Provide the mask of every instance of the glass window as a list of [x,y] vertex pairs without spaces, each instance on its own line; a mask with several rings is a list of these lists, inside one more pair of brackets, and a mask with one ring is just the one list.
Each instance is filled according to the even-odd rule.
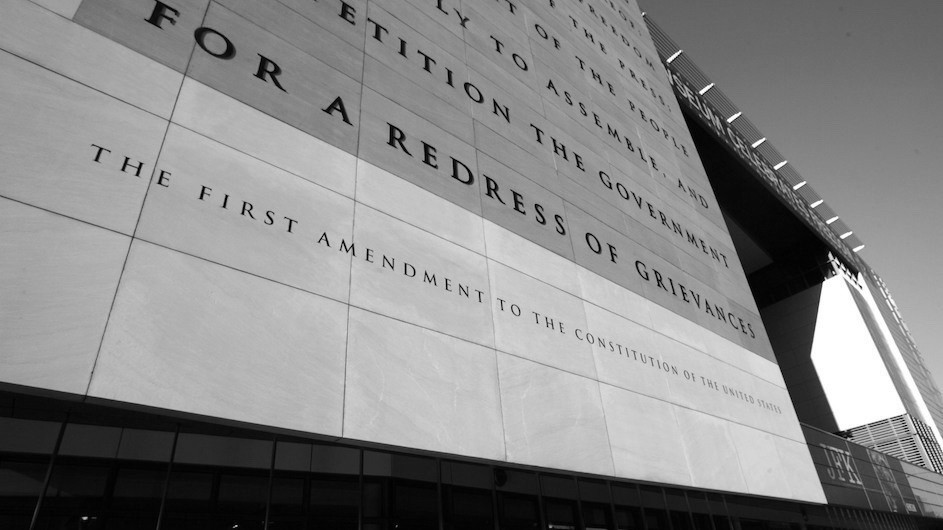
[[608,483],[601,481],[579,479],[578,482],[580,499],[583,501],[590,501],[603,503],[607,504],[611,502],[611,495]]
[[[339,474],[347,474],[358,475],[360,472],[360,463],[361,451],[358,449],[326,445],[314,444],[311,459],[311,471],[320,473]],[[388,466],[388,455],[368,451],[364,453],[370,453],[387,457],[386,461]],[[389,475],[389,472],[376,474],[383,475]]]
[[219,477],[218,504],[219,511],[225,513],[258,513],[260,509],[263,515],[268,495],[269,478],[265,475],[239,475],[223,474]]
[[858,515],[855,510],[849,509],[845,510],[846,518],[846,525],[852,528],[857,529],[864,530],[864,526],[860,521]]
[[[782,521],[793,515],[781,510],[780,504],[768,500],[732,495],[725,496],[727,509],[735,522],[742,530],[765,530],[770,528],[770,522],[776,520]],[[794,515],[798,516],[798,509]]]
[[692,530],[693,527],[691,519],[688,513],[672,510],[669,513],[673,530]]
[[719,494],[709,493],[705,495],[709,511],[712,515],[712,520],[715,530],[732,530],[732,524],[730,519],[727,515],[727,509],[724,497]]
[[88,425],[69,423],[66,428],[58,455],[80,456],[104,458],[113,458],[117,455],[118,445],[121,435],[121,429],[117,427],[108,427],[93,425]]
[[663,494],[660,488],[648,486],[640,486],[641,499],[644,510],[644,516],[648,530],[670,530],[668,519],[668,514],[665,508],[665,503]]
[[694,524],[693,528],[697,530],[713,530],[713,526],[712,519],[710,514],[698,513],[693,513],[692,511],[691,516]]
[[611,497],[608,482],[579,479],[578,484],[582,519],[584,527],[588,530],[610,530],[614,529],[611,505]]
[[577,505],[576,501],[551,498],[544,498],[545,515],[547,523],[547,527],[552,530],[574,530],[577,526]]
[[180,470],[175,470],[171,475],[167,497],[169,505],[183,505],[189,501],[206,502],[210,502],[212,493],[214,480],[212,474],[208,472],[199,472]]
[[764,508],[765,513],[762,518],[770,523],[770,527],[778,530],[793,529],[800,528],[802,524],[804,511],[797,504],[783,501],[759,499],[755,501]]
[[577,498],[577,482],[571,477],[563,477],[548,475],[541,475],[540,480],[541,494],[545,497],[549,497],[562,498],[574,500]]
[[732,523],[730,518],[724,515],[713,515],[712,519],[715,530],[733,530]]
[[108,510],[107,523],[108,530],[117,529],[125,529],[148,528],[155,527],[159,512],[167,474],[166,466],[159,465],[143,466],[126,465],[118,468],[116,474],[111,502]]
[[586,530],[612,530],[613,526],[610,505],[588,501],[583,501],[581,504],[583,523],[585,526]]
[[708,501],[704,493],[698,492],[687,491],[686,494],[695,530],[712,530],[712,524]]
[[271,529],[284,530],[303,530],[305,526],[305,518],[307,505],[305,491],[305,479],[300,476],[284,476],[277,473],[273,478],[271,490],[269,520]]
[[249,468],[266,469],[271,467],[273,441],[181,433],[178,438],[174,461],[177,463]]
[[17,461],[6,459],[0,459],[0,528],[27,528],[29,524],[44,481],[49,462],[35,461]]
[[284,442],[276,442],[276,452],[274,465],[274,469],[279,470],[286,470],[306,472],[311,470],[312,448],[310,444]]
[[175,433],[174,432],[133,429],[124,429],[121,435],[118,451],[118,459],[166,462],[170,460]]
[[391,457],[391,476],[398,478],[436,483],[438,479],[438,472],[437,463],[434,459],[407,455],[393,454]]
[[392,455],[388,453],[384,453],[373,451],[363,451],[363,471],[364,475],[375,476],[383,476],[388,477],[392,475]]
[[541,522],[538,500],[538,489],[537,474],[500,468],[495,468],[494,473],[495,485],[497,492],[499,527],[503,530],[531,530],[540,528]]
[[423,530],[437,530],[439,526],[438,465],[435,459],[422,457],[372,451],[363,451],[364,471],[364,529],[376,528],[380,529],[393,528],[400,530],[418,529]]
[[207,471],[200,471],[189,469],[175,468],[171,473],[162,525],[177,530],[200,530],[212,527],[215,513],[215,506],[214,491],[215,479],[213,474]]
[[217,514],[216,521],[220,528],[246,530],[263,530],[268,496],[269,477],[267,473],[257,474],[220,474],[218,481]]
[[68,462],[56,461],[44,499],[38,523],[38,528],[59,528],[80,527],[89,528],[102,528],[105,493],[111,466],[99,466]]
[[[310,518],[313,529],[357,530],[360,507],[360,486],[358,477],[335,475],[317,475],[310,480]],[[386,512],[381,488],[375,488],[376,484],[371,484],[369,488],[365,482],[364,497],[365,517],[383,517]],[[367,506],[374,508],[368,515]]]
[[666,488],[664,492],[673,530],[692,530],[692,521],[688,511],[688,504],[684,491],[671,488]]
[[616,526],[618,530],[639,530],[643,529],[640,495],[638,489],[633,485],[611,484]]
[[469,488],[447,485],[443,485],[443,516],[445,528],[449,530],[479,530],[494,528],[494,514],[492,493],[490,490]]
[[[831,524],[827,512],[824,506],[804,506],[803,510],[805,514],[807,525],[810,530],[824,530],[832,525]],[[889,528],[889,525],[885,525],[884,528]]]
[[641,508],[615,506],[616,523],[619,530],[643,530]]
[[537,497],[533,495],[527,495],[504,492],[498,492],[499,527],[503,530],[534,530],[540,527],[540,520]]
[[574,530],[578,525],[577,485],[575,480],[571,477],[562,477],[546,475],[541,475],[540,480],[541,493],[543,497],[544,514],[547,527],[551,530]]
[[45,497],[46,499],[63,498],[69,498],[76,499],[80,498],[99,499],[104,496],[106,484],[108,479],[109,467],[66,463],[56,462]]
[[52,454],[61,425],[57,422],[30,420],[6,417],[0,417],[0,433],[4,433],[0,438],[0,452],[28,453],[39,454]]
[[494,528],[495,518],[492,488],[494,481],[493,469],[489,466],[456,462],[440,461],[442,484],[442,506],[444,527],[448,530],[473,530]]
[[394,480],[392,491],[392,511],[391,515],[394,528],[398,530],[438,530],[438,489],[435,483],[401,480]]
[[883,520],[883,528],[896,528],[896,523],[891,515],[886,513],[882,513],[881,516]]
[[745,518],[741,517],[738,521],[740,530],[769,530],[769,527],[766,521],[754,519]]
[[457,462],[441,461],[441,477],[442,483],[481,489],[491,490],[495,481],[493,469],[489,466]]
[[28,498],[38,499],[39,494],[44,481],[48,466],[48,462],[36,461],[17,461],[3,458],[0,462],[0,506],[7,506],[7,501],[13,501],[17,499]]
[[537,478],[536,474],[532,473],[500,468],[494,468],[494,480],[495,486],[498,491],[503,491],[527,494],[536,496],[538,491]]

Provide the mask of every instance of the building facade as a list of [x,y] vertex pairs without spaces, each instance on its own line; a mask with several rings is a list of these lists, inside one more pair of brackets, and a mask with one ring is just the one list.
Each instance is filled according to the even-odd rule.
[[[0,5],[0,168],[0,523],[11,528],[712,528],[921,528],[939,524],[942,482],[918,468],[800,424],[766,309],[799,292],[792,280],[822,285],[825,247],[856,272],[865,270],[852,250],[811,210],[762,189],[757,204],[779,204],[792,238],[809,243],[808,252],[785,263],[751,223],[758,211],[723,206],[736,194],[710,176],[733,161],[694,121],[695,108],[634,2],[391,0],[13,0]],[[744,148],[740,161],[744,190],[770,185],[765,159]],[[916,399],[913,415],[931,416]]]

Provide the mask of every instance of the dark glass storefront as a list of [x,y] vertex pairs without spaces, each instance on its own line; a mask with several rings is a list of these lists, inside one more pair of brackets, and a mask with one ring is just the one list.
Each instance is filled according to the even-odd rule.
[[313,441],[290,436],[214,425],[110,408],[0,393],[0,529],[189,529],[480,530],[623,530],[886,529],[939,528],[939,521],[830,506],[819,506],[494,465]]

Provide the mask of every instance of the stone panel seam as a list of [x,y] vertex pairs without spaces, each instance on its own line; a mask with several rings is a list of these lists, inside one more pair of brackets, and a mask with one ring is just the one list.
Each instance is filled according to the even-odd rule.
[[[127,101],[107,92],[61,73],[35,61],[11,51],[0,48],[0,52],[5,53],[49,72],[77,84],[129,106],[165,121],[169,121],[169,118],[160,115]],[[142,60],[157,62],[142,55],[141,56]],[[184,78],[181,74],[181,85]]]
[[[340,437],[344,436],[346,424],[346,401],[348,387],[347,383],[349,359],[350,333],[350,316],[352,304],[350,303],[353,280],[353,273],[354,259],[352,255],[349,260],[348,275],[347,304],[344,356],[344,367],[342,391]],[[355,154],[354,180],[353,191],[353,207],[351,217],[351,240],[355,239],[358,202],[356,198],[357,194],[357,179],[361,165],[359,156],[360,140],[362,134],[364,82],[363,84],[366,61],[361,60],[361,87],[360,96],[357,128],[358,132]],[[364,35],[364,58],[366,55],[366,43],[368,36],[365,30]],[[365,9],[369,9],[369,3],[366,3]]]
[[[174,100],[174,104],[167,121],[164,133],[157,151],[155,162],[148,181],[148,186],[141,201],[141,207],[131,235],[131,240],[120,272],[119,277],[108,312],[97,351],[90,371],[84,395],[87,399],[89,394],[108,328],[124,278],[125,272],[136,237],[136,233],[147,202],[147,196],[152,187],[153,179],[158,167],[166,140],[171,127],[174,113],[185,81],[187,77],[185,73],[180,80],[177,90],[177,94]],[[191,49],[184,72],[188,70],[195,53],[195,45]],[[207,10],[203,12],[202,22],[205,22],[210,3],[207,3]]]
[[[305,183],[317,186],[326,192],[337,195],[346,199],[354,200],[353,198],[346,195],[321,183],[313,181],[288,169],[284,168],[273,162],[225,143],[219,139],[211,137],[199,131],[193,129],[171,120],[172,125],[202,137],[214,143],[218,144],[255,160],[299,179]],[[352,156],[345,151],[322,140],[318,139],[332,148],[344,153],[343,155]],[[280,122],[287,126],[307,135],[307,133],[284,122]],[[210,87],[202,85],[226,97],[232,98]],[[199,83],[200,82],[189,78],[193,82]],[[245,105],[243,102],[238,103]],[[266,117],[270,117],[266,113]]]

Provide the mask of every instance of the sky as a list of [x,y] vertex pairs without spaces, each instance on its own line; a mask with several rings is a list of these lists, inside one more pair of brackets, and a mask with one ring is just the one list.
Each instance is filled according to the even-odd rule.
[[884,280],[937,383],[943,391],[943,262],[943,62],[938,28],[943,20],[943,3],[936,0],[917,1],[739,0],[638,0],[641,7],[730,99],[825,200],[867,246],[858,253]]

